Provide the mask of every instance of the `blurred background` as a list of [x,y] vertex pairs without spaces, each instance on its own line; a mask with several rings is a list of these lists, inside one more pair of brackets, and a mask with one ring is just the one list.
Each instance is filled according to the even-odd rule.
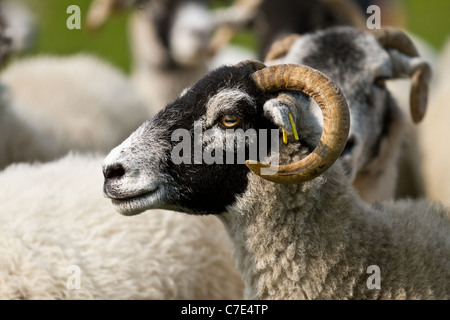
[[[130,10],[115,16],[107,21],[105,26],[95,34],[88,32],[85,23],[86,16],[91,0],[4,0],[5,4],[9,2],[25,6],[35,18],[36,24],[37,36],[34,46],[19,56],[34,55],[39,53],[68,54],[80,51],[94,53],[111,62],[126,72],[130,72],[130,54],[127,39],[127,24]],[[450,0],[390,0],[378,2],[382,8],[382,18],[388,24],[400,26],[424,39],[439,52],[450,33]],[[80,7],[82,21],[80,30],[69,30],[66,26],[66,21],[70,14],[66,13],[67,7],[74,4]],[[237,43],[248,48],[253,48],[257,46],[256,39],[248,32],[241,32],[233,39],[233,43]],[[211,6],[221,6],[230,2],[223,0],[211,1]],[[383,9],[384,5],[390,6],[388,11]],[[378,1],[364,1],[368,3]]]

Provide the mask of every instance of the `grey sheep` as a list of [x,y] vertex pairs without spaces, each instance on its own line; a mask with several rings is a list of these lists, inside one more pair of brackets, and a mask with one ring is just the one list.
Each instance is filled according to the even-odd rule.
[[[349,105],[351,120],[350,132],[347,144],[340,159],[348,173],[349,178],[364,200],[371,202],[394,199],[396,195],[399,167],[399,159],[403,151],[402,147],[410,137],[409,126],[410,122],[386,83],[405,78],[414,78],[411,93],[411,110],[415,122],[420,122],[426,110],[428,89],[431,76],[431,69],[427,61],[418,55],[416,48],[407,35],[395,29],[387,29],[371,32],[362,32],[350,27],[336,27],[301,36],[291,35],[274,43],[268,53],[266,60],[268,65],[291,63],[310,66],[328,75],[343,91]],[[407,92],[403,92],[406,101]]]

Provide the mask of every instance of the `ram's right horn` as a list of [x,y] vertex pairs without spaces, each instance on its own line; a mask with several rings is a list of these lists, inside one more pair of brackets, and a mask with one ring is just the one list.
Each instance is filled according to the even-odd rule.
[[255,163],[247,161],[246,165],[255,173],[267,180],[278,183],[290,184],[308,181],[324,173],[340,156],[346,144],[350,125],[350,118],[348,106],[344,95],[334,82],[321,72],[310,67],[299,65],[277,65],[256,70],[251,76],[257,85],[263,92],[272,93],[288,90],[300,91],[308,95],[316,101],[322,111],[323,117],[323,131],[318,146],[305,158],[292,164],[276,166],[276,172],[263,176],[261,170],[270,167],[259,162]]

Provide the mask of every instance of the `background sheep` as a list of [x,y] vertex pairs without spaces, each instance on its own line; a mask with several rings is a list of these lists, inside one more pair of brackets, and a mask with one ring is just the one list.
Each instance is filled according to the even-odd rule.
[[339,26],[348,25],[361,27],[365,25],[365,18],[364,13],[354,0],[322,0],[318,1],[290,0],[272,1],[266,0],[261,2],[254,19],[254,29],[259,40],[258,56],[262,59],[265,57],[269,48],[275,40],[293,33],[302,34],[328,28],[332,26]]
[[83,151],[101,151],[105,152],[128,136],[140,122],[149,115],[147,108],[137,95],[125,75],[107,63],[93,56],[82,54],[64,57],[48,56],[29,58],[12,63],[0,75],[1,96],[0,117],[0,169],[13,162],[30,161],[47,161],[61,156],[73,149]]
[[22,4],[15,2],[1,0],[0,5],[1,14],[5,22],[5,36],[11,39],[11,50],[15,53],[22,53],[32,48],[35,44],[37,36],[37,26],[35,18],[28,8]]
[[[130,49],[132,56],[131,78],[138,91],[149,105],[150,110],[153,114],[175,98],[185,88],[189,86],[201,77],[211,67],[242,58],[241,54],[245,57],[252,57],[252,54],[244,50],[233,50],[233,54],[221,52],[222,47],[230,40],[226,34],[223,41],[220,36],[213,37],[213,31],[222,24],[226,24],[226,21],[221,21],[208,6],[208,1],[202,0],[192,0],[188,1],[172,0],[156,1],[152,0],[144,1],[132,1],[126,2],[114,0],[110,1],[97,1],[93,2],[88,19],[89,26],[93,29],[97,29],[103,22],[108,13],[95,15],[97,6],[105,2],[109,2],[112,7],[136,5],[139,9],[134,12],[130,20],[129,31]],[[216,55],[221,51],[220,58]]]
[[[423,202],[386,203],[370,206],[361,201],[350,186],[340,162],[334,164],[345,146],[349,129],[349,113],[344,96],[332,81],[318,71],[302,66],[276,66],[268,68],[256,61],[232,67],[224,67],[209,74],[137,130],[125,141],[111,152],[104,161],[104,191],[119,212],[126,215],[134,215],[150,209],[167,208],[196,215],[215,214],[224,224],[234,244],[235,255],[246,286],[245,297],[255,299],[448,299],[450,295],[448,279],[450,275],[450,216],[442,207]],[[276,140],[280,148],[278,153],[273,141],[267,146],[271,156],[249,157],[249,146],[245,144],[245,163],[226,164],[225,156],[229,151],[238,160],[237,148],[234,143],[228,145],[228,137],[238,135],[236,128],[261,130],[276,129]],[[224,163],[196,164],[193,152],[185,162],[175,165],[172,151],[178,141],[172,140],[174,129],[184,128],[193,137],[197,121],[203,137],[203,146],[210,146]],[[292,103],[279,93],[287,90],[298,90],[314,98],[323,111],[324,119],[323,131],[309,110],[308,99],[305,95],[300,104]],[[367,267],[377,265],[381,271],[381,289],[372,290],[367,284]],[[283,144],[280,131],[292,129],[287,114],[292,114],[298,131],[299,141],[291,134],[287,145]],[[273,161],[279,155],[281,164],[267,175],[262,172],[267,166],[255,161]],[[206,130],[212,130],[215,136],[205,134]],[[219,138],[226,136],[226,143]]]
[[[0,291],[0,299],[242,299],[242,281],[230,258],[231,245],[219,221],[211,217],[200,219],[179,214],[168,214],[161,210],[148,215],[133,219],[118,215],[103,197],[99,187],[102,183],[101,162],[104,157],[71,154],[57,161],[44,164],[20,164],[12,165],[0,173]],[[79,289],[69,287],[76,285],[77,266],[80,272]]]
[[[340,158],[348,173],[349,178],[354,184],[363,199],[370,202],[395,198],[397,185],[398,162],[404,141],[408,138],[407,123],[412,123],[405,116],[385,84],[386,81],[412,76],[418,68],[429,68],[428,64],[421,57],[414,57],[415,47],[406,35],[392,29],[388,33],[397,41],[386,45],[380,37],[378,44],[373,43],[372,37],[354,29],[340,27],[301,36],[291,36],[274,43],[268,54],[269,61],[273,57],[278,59],[267,62],[271,65],[289,63],[308,65],[325,73],[341,87],[348,101],[351,115],[351,128],[348,142]],[[408,48],[401,47],[399,43],[408,43]],[[404,61],[397,59],[394,55],[400,55]],[[403,94],[409,96],[406,89]],[[320,122],[321,115],[317,115]],[[397,69],[404,70],[398,73]]]

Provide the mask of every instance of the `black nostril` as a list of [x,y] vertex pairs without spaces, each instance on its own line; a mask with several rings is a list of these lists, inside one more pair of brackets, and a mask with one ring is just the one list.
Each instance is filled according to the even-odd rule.
[[354,136],[350,136],[348,140],[344,149],[341,155],[342,156],[347,155],[352,153],[352,151],[356,144],[356,140]]
[[106,179],[120,178],[125,174],[125,170],[121,164],[115,164],[111,166],[108,166],[103,172],[105,180]]

